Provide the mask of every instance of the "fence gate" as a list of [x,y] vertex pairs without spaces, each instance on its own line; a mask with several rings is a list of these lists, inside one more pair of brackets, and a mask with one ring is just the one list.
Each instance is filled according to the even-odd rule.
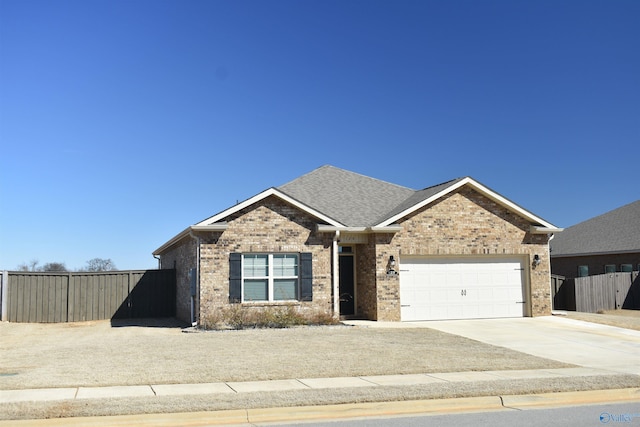
[[2,320],[13,322],[35,322],[50,323],[113,319],[161,317],[175,317],[176,297],[176,279],[175,270],[142,270],[89,273],[85,272],[71,273],[5,272],[2,276]]
[[552,274],[551,277],[551,292],[553,304],[553,310],[575,310],[576,308],[575,300],[574,279]]
[[629,309],[640,309],[640,280],[637,270],[633,272],[622,272],[583,277],[575,279],[575,291],[576,311],[585,312],[596,312],[600,310]]

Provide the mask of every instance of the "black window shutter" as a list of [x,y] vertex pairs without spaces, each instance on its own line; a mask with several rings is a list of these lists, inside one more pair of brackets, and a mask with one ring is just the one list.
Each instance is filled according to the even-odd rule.
[[312,253],[300,253],[300,272],[301,294],[301,301],[312,301],[312,284],[313,280],[312,263]]
[[229,303],[237,303],[241,302],[242,290],[242,253],[230,253],[229,260]]

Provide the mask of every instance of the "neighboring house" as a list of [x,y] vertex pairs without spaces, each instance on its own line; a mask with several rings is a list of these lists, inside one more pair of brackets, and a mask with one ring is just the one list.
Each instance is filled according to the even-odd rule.
[[551,261],[553,274],[559,275],[571,278],[615,272],[635,271],[640,269],[640,200],[634,202],[609,212],[567,228],[551,242]]
[[548,241],[558,228],[469,177],[460,178],[418,191],[330,166],[323,166],[284,185],[270,188],[205,220],[187,228],[155,251],[162,268],[177,268],[177,316],[195,323],[221,309],[234,306],[244,310],[260,310],[271,307],[292,306],[301,311],[319,311],[338,316],[390,321],[509,317],[549,315],[551,310],[549,250]]

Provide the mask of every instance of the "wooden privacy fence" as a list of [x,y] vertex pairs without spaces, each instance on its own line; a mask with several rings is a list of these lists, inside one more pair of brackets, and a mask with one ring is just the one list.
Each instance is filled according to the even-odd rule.
[[582,312],[596,312],[600,310],[627,309],[640,309],[640,280],[638,277],[638,270],[633,272],[614,273],[575,278],[575,310]]
[[551,275],[551,289],[553,305],[552,306],[554,310],[569,310],[576,311],[574,284],[574,279],[556,275]]
[[17,322],[52,323],[112,319],[163,317],[175,317],[176,297],[176,279],[175,270],[170,270],[147,270],[117,271],[93,273],[83,272],[48,273],[24,272],[3,272],[2,277],[2,320]]

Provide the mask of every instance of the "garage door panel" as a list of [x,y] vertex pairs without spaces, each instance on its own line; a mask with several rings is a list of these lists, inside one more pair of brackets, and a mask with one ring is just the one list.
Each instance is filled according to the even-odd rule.
[[428,320],[505,317],[521,317],[523,313],[523,263],[520,259],[506,258],[480,257],[482,258],[411,258],[401,259],[400,285],[401,309],[401,320]]

